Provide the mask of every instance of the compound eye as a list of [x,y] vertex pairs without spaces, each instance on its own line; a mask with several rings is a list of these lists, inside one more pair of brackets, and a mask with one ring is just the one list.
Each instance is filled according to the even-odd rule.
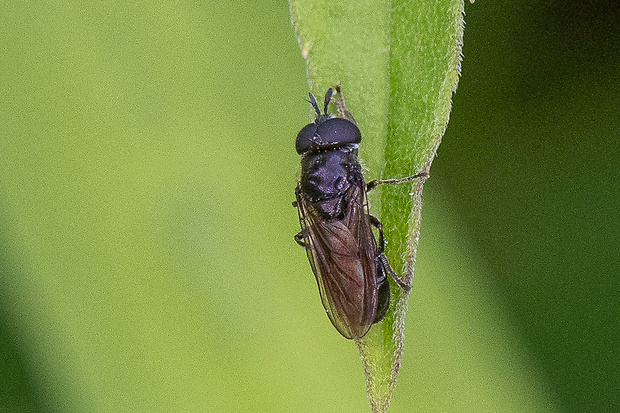
[[300,155],[312,148],[314,141],[314,137],[317,130],[317,126],[314,122],[303,127],[296,137],[296,152]]
[[342,118],[330,118],[319,124],[317,128],[315,141],[318,145],[333,146],[343,145],[361,142],[361,133],[358,127],[350,121]]

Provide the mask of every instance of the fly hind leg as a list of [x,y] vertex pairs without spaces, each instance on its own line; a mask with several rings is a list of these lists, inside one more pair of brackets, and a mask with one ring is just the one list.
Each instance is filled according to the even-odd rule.
[[377,305],[376,309],[375,316],[373,323],[378,323],[384,318],[389,306],[390,300],[390,289],[389,284],[386,273],[386,269],[384,264],[381,260],[377,260],[376,264],[377,270]]
[[411,286],[402,282],[391,266],[384,252],[385,242],[382,225],[380,221],[375,217],[369,214],[370,222],[371,224],[376,227],[379,233],[379,242],[378,242],[376,254],[379,261],[378,266],[382,266],[384,271],[383,274],[388,273],[397,284],[407,292],[410,292]]

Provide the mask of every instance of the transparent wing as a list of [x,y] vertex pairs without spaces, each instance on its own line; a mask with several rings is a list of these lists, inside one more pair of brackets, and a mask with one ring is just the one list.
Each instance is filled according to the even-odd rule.
[[374,321],[377,304],[376,246],[370,225],[366,198],[365,185],[360,175],[359,184],[353,185],[345,196],[349,202],[343,219],[325,221],[306,199],[297,190],[297,202],[302,230],[303,239],[311,266],[316,278],[323,305],[333,325],[345,338],[358,338],[365,335]]

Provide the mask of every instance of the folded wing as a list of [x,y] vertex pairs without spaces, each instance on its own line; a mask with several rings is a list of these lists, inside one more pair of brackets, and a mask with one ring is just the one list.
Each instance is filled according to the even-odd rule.
[[367,333],[375,318],[377,303],[376,245],[372,232],[368,215],[368,208],[364,183],[361,179],[358,184],[352,185],[343,198],[348,201],[343,219],[325,220],[297,190],[297,198],[303,238],[309,260],[317,281],[323,305],[333,325],[345,338],[359,338]]

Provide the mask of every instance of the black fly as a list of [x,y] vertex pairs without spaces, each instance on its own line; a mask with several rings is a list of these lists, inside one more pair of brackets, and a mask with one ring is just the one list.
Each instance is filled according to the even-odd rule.
[[[401,282],[391,267],[384,253],[385,245],[381,223],[369,213],[367,192],[379,184],[407,182],[428,175],[424,173],[399,179],[382,180],[365,183],[357,156],[361,133],[352,115],[346,110],[340,87],[336,85],[338,117],[328,114],[327,109],[333,94],[333,88],[327,91],[324,102],[324,111],[322,115],[314,95],[309,94],[309,102],[316,111],[317,116],[315,121],[301,129],[296,138],[296,149],[301,158],[301,174],[296,190],[296,201],[292,204],[298,208],[302,231],[295,236],[296,242],[305,247],[309,261],[317,281],[323,305],[333,325],[345,337],[350,339],[363,337],[369,330],[372,324],[382,320],[389,306],[390,292],[387,273],[405,290],[409,291],[411,287]],[[372,226],[377,228],[379,236],[378,244],[372,231]]]

